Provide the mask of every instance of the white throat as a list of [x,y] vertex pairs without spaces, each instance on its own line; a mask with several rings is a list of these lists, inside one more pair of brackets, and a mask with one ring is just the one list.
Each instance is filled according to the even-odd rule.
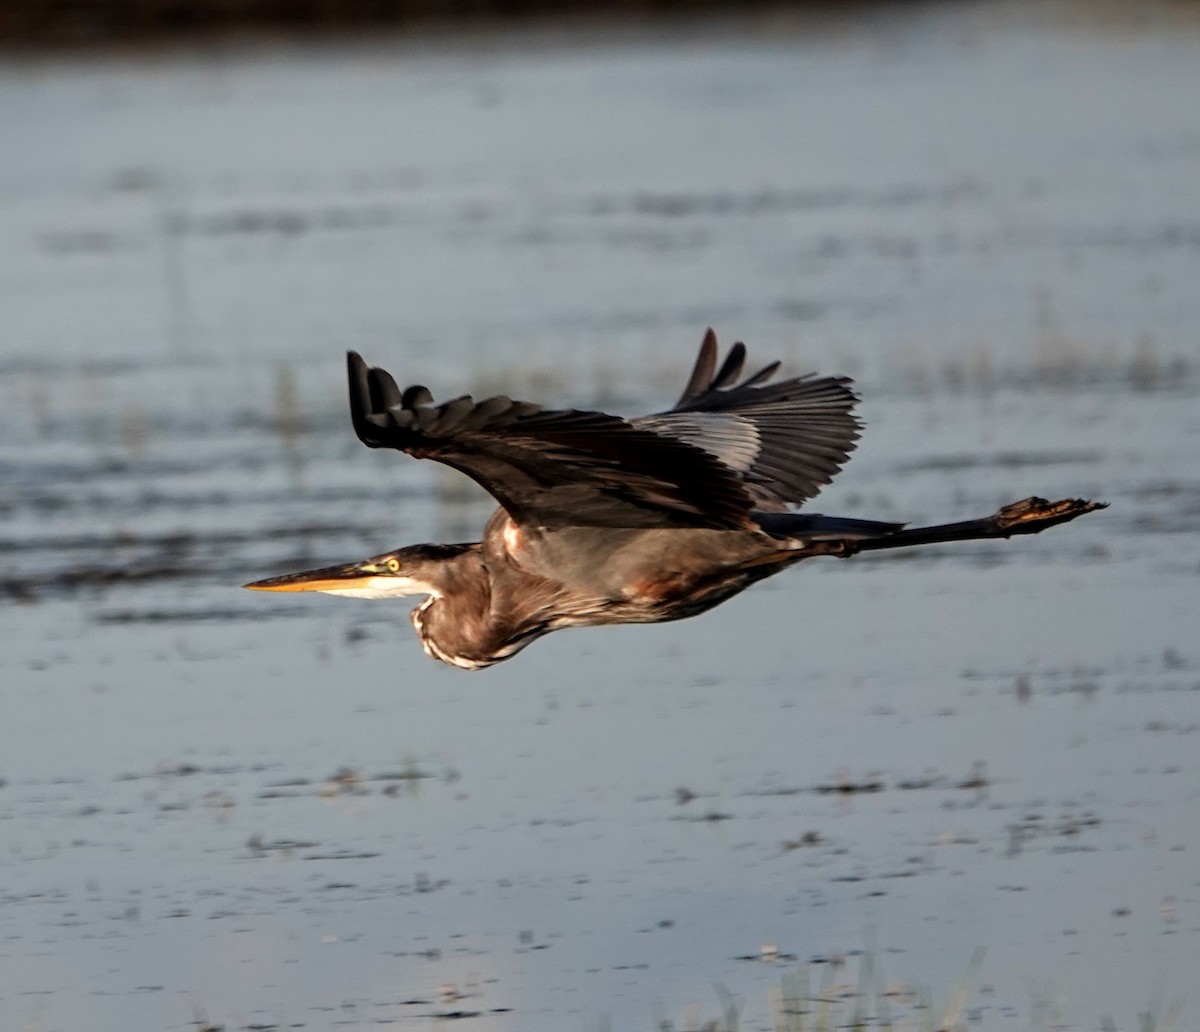
[[422,595],[431,595],[435,597],[440,595],[427,583],[410,577],[372,577],[345,588],[331,587],[318,589],[324,593],[345,597],[369,599],[376,599]]

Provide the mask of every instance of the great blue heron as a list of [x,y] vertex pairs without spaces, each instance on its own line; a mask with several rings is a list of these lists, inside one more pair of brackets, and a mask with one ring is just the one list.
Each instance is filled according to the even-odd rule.
[[357,562],[266,579],[245,586],[261,591],[317,591],[368,599],[427,595],[410,616],[427,655],[465,669],[482,669],[509,658],[540,636],[565,627],[669,621],[697,615],[804,558],[1033,533],[1105,506],[1086,500],[1026,498],[982,519],[906,530],[903,524],[796,513],[792,508],[813,497],[838,472],[862,429],[852,412],[857,399],[847,378],[804,376],[770,384],[778,361],[741,381],[746,347],[736,342],[719,367],[716,335],[709,329],[680,400],[669,411],[630,420],[594,411],[553,410],[499,396],[477,402],[467,395],[436,406],[423,385],[400,390],[386,370],[368,367],[356,352],[348,355],[351,414],[356,433],[367,446],[392,448],[453,466],[480,483],[502,506],[488,520],[480,543],[411,545]]

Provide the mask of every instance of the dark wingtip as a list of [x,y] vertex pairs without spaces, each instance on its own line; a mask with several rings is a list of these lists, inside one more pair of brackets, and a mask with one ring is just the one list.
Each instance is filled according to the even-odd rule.
[[747,388],[757,386],[770,380],[775,374],[781,366],[781,362],[777,360],[759,370],[758,372],[747,378],[738,385],[739,388]]
[[384,413],[392,408],[401,404],[403,395],[394,378],[386,370],[377,367],[370,370],[368,376],[372,412],[376,414]]
[[360,384],[365,385],[367,381],[368,365],[358,352],[353,350],[348,350],[346,354],[348,379],[351,385]]
[[691,375],[676,405],[678,407],[707,390],[716,369],[718,353],[718,341],[714,331],[710,326],[706,331]]
[[746,357],[746,345],[739,340],[731,348],[720,370],[713,379],[709,387],[710,390],[724,389],[734,383],[740,374]]
[[351,350],[347,352],[347,363],[350,411],[354,429],[360,440],[369,447],[380,447],[368,419],[374,412],[372,397],[370,368],[358,352]]

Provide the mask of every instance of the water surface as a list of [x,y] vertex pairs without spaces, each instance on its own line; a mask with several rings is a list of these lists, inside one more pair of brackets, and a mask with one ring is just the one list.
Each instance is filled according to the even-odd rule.
[[[734,995],[744,1029],[770,1028],[768,992],[792,966],[875,947],[890,984],[924,986],[945,1002],[986,947],[964,1017],[977,1029],[1135,1027],[1137,1012],[1181,1005],[1177,1028],[1196,1023],[1198,793],[1200,430],[1196,401],[1200,209],[1200,35],[1177,9],[1134,26],[1035,5],[888,8],[830,24],[775,22],[579,36],[224,47],[140,56],[9,61],[0,71],[0,306],[0,541],[6,646],[0,653],[0,1009],[14,1028],[427,1027],[448,1014],[479,1030],[643,1029],[721,1014],[715,982]],[[1032,493],[1106,498],[1112,509],[1036,538],[845,562],[814,561],[693,622],[556,634],[494,670],[472,676],[427,661],[397,604],[243,593],[242,581],[419,541],[470,538],[489,504],[449,473],[360,447],[345,418],[341,361],[346,346],[445,397],[468,388],[639,413],[674,400],[705,325],[766,361],[858,377],[868,434],[817,510],[912,521],[963,519]],[[892,1007],[916,1023],[927,1016],[901,991]]]

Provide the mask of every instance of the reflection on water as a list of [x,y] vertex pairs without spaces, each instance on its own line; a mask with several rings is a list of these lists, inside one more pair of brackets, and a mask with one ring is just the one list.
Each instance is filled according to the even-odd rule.
[[[737,1011],[743,1029],[769,1028],[771,1003],[855,979],[835,958],[868,948],[890,981],[932,986],[940,1007],[971,980],[963,1018],[983,1028],[1118,1025],[1187,993],[1194,964],[1195,741],[1200,715],[1194,624],[1200,498],[1196,418],[1198,115],[1176,99],[1196,94],[1200,37],[1179,10],[1130,34],[1007,6],[870,11],[829,31],[691,33],[534,46],[399,42],[8,64],[0,97],[8,143],[0,160],[0,546],[7,643],[0,657],[0,826],[4,827],[0,1011],[30,1029],[418,1026],[441,1014],[487,1029],[640,1028]],[[1028,493],[1106,498],[1108,512],[1034,539],[805,566],[694,622],[558,634],[489,673],[469,676],[426,661],[406,625],[404,604],[264,598],[239,590],[247,579],[479,532],[490,502],[453,474],[361,448],[346,420],[341,353],[349,346],[446,396],[465,389],[642,412],[676,397],[701,332],[709,324],[762,359],[859,378],[869,430],[820,511],[923,522],[982,514]],[[808,961],[812,989],[797,991],[794,964]]]

